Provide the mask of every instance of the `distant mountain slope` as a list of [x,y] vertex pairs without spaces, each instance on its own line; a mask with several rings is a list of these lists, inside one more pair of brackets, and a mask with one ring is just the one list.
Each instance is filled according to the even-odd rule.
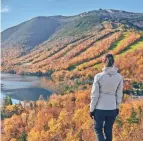
[[20,24],[19,25],[8,29],[2,32],[2,47],[15,46],[23,46],[23,45],[27,47],[33,47],[41,43],[49,38],[56,30],[60,25],[60,23],[56,18],[52,17],[37,17],[30,20]]
[[94,27],[97,27],[93,29],[103,28],[100,24],[104,21],[108,21],[123,23],[132,26],[132,27],[143,28],[143,14],[133,13],[123,11],[115,10],[100,10],[102,9],[98,10],[87,12],[74,16],[65,17],[63,16],[37,17],[34,18],[28,21],[22,23],[16,26],[9,28],[2,32],[2,47],[11,46],[20,46],[33,47],[43,42],[44,41],[49,39],[55,32],[57,36],[71,35],[83,32],[86,32]]
[[115,56],[115,58],[122,56],[125,60],[130,57],[136,52],[140,52],[137,54],[140,56],[135,56],[133,62],[139,58],[140,58],[139,64],[132,64],[128,63],[128,65],[122,64],[118,61],[117,65],[121,67],[123,72],[127,77],[132,69],[130,77],[136,76],[142,79],[142,76],[140,75],[140,71],[134,71],[132,68],[133,65],[137,68],[141,69],[140,64],[142,64],[142,59],[139,57],[142,55],[143,47],[143,13],[133,13],[124,11],[116,10],[106,10],[100,9],[98,10],[82,13],[78,15],[72,16],[61,16],[41,17],[37,17],[13,27],[6,30],[2,32],[2,71],[26,74],[50,75],[54,80],[59,81],[69,79],[74,79],[79,77],[88,79],[89,76],[93,76],[101,67],[101,59],[104,54],[108,52],[112,52]]

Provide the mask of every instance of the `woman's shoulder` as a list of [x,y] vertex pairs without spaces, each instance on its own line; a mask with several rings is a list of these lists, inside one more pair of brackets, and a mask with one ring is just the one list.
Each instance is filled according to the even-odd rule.
[[123,79],[124,79],[124,78],[123,74],[122,76],[119,72],[117,73],[120,78]]
[[[96,74],[95,73],[94,80],[98,80],[104,76],[105,75],[107,74],[104,72],[100,72]],[[124,75],[123,77],[120,73],[117,72],[116,74],[118,77],[118,79],[123,80],[124,79]]]
[[98,73],[94,76],[94,79],[98,80],[99,79],[106,73],[100,72]]

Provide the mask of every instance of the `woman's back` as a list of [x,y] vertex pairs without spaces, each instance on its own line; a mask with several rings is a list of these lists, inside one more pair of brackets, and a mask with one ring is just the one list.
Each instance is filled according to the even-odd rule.
[[[117,107],[116,99],[117,93],[120,87],[119,86],[120,82],[124,79],[123,78],[120,73],[117,72],[118,70],[119,69],[114,66],[112,67],[104,67],[102,70],[102,72],[95,75],[95,82],[97,78],[97,82],[99,86],[99,97],[95,108],[97,109],[110,110],[116,109]],[[123,95],[121,94],[123,93],[119,94],[117,95]],[[118,100],[120,100],[119,98],[118,96]],[[95,92],[96,94],[96,91]]]
[[101,77],[99,81],[100,85],[100,89],[101,93],[115,93],[118,85],[121,80],[122,80],[122,75],[121,77],[120,73],[116,72],[119,70],[117,68],[113,66],[114,67],[105,67],[101,70],[103,70],[103,72],[98,74],[102,76],[103,75],[103,77]]

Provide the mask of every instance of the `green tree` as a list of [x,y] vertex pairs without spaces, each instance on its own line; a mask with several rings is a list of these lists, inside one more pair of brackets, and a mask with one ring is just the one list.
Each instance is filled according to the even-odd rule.
[[27,133],[25,132],[23,132],[19,139],[19,141],[27,141]]
[[12,105],[12,101],[10,96],[6,95],[5,99],[4,100],[4,104],[5,106],[10,105]]
[[131,113],[130,118],[127,119],[127,122],[133,124],[131,123],[135,123],[138,124],[140,121],[138,117],[137,118],[137,113],[136,113],[134,108],[132,106],[132,110]]

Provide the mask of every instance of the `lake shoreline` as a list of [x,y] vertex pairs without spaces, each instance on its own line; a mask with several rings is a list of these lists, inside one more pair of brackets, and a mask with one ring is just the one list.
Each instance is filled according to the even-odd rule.
[[51,75],[52,74],[39,72],[34,73],[30,72],[20,73],[15,72],[17,71],[10,71],[9,69],[9,72],[5,71],[1,71],[0,73],[2,74],[3,73],[8,74],[12,74],[24,76],[39,76],[37,77],[43,76],[47,77],[52,80]]
[[5,73],[1,73],[1,94],[5,95],[4,96],[8,95],[12,97],[10,98],[21,101],[27,100],[25,101],[30,101],[30,100],[34,101],[38,100],[40,95],[43,95],[44,99],[48,99],[46,98],[53,94],[53,91],[51,90],[47,87],[47,88],[43,85],[45,85],[45,81],[44,83],[43,78],[49,80],[49,78],[44,76],[33,76],[25,75],[15,74]]

